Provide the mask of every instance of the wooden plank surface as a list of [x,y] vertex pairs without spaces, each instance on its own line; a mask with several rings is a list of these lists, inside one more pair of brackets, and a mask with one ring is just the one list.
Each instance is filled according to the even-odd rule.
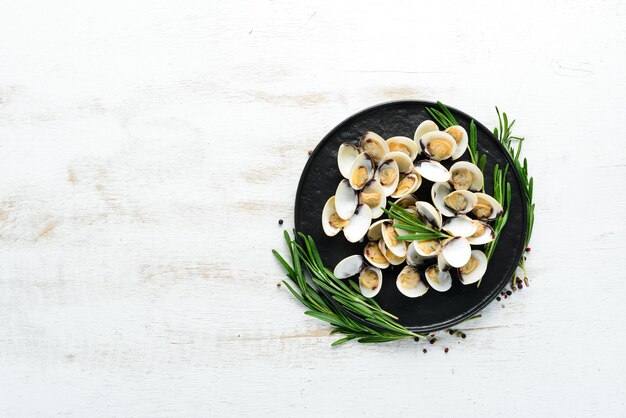
[[[623,1],[427,2],[239,1],[224,2],[1,2],[0,15],[0,416],[167,416],[626,416],[626,381],[624,285],[626,156],[621,124],[626,108],[626,5]],[[294,193],[308,151],[337,123],[358,110],[386,100],[407,99],[443,100],[493,127],[496,104],[518,118],[517,132],[528,138],[525,147],[536,182],[537,221],[529,262],[531,287],[485,309],[482,319],[466,324],[467,339],[445,336],[435,345],[407,341],[379,346],[348,345],[330,349],[329,327],[302,314],[303,310],[276,282],[283,277],[269,250],[283,247],[278,218],[291,228]]]

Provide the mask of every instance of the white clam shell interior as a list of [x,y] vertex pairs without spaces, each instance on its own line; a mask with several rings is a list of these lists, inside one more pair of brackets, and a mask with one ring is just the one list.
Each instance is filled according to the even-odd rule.
[[421,137],[426,133],[434,131],[438,131],[439,129],[436,123],[431,120],[426,120],[419,124],[415,132],[414,137],[414,141],[418,147],[418,152],[422,152],[420,142]]
[[471,255],[471,248],[469,243],[466,238],[460,237],[456,237],[448,240],[443,244],[442,254],[448,264],[453,267],[461,267],[467,263]]
[[350,242],[354,243],[362,239],[366,235],[371,224],[372,214],[371,210],[368,205],[359,204],[354,214],[350,219],[348,225],[343,228],[345,238]]
[[367,152],[368,148],[367,143],[370,142],[374,143],[378,145],[377,149],[380,155],[371,155],[372,159],[377,165],[388,152],[389,154],[389,148],[386,142],[382,137],[377,134],[373,132],[367,132],[360,141],[360,145],[363,150]]
[[431,204],[429,202],[421,201],[416,201],[415,205],[417,212],[430,224],[440,230],[443,222],[441,213]]
[[424,264],[425,261],[433,257],[425,257],[417,252],[416,247],[416,241],[411,242],[407,249],[406,261],[408,265],[416,266]]
[[[457,191],[453,191],[447,196],[443,200],[443,204],[454,213],[463,214],[469,213],[476,205],[478,200],[477,196],[473,193],[465,190],[459,190]],[[466,207],[464,209],[456,211],[452,208],[448,206],[445,202],[446,198],[450,195],[462,195],[465,199],[467,203]]]
[[475,237],[471,236],[467,237],[468,242],[472,245],[481,245],[486,243],[491,242],[495,239],[495,233],[492,227],[486,223],[481,221],[473,221],[478,222],[482,224],[485,228],[483,232],[479,235]]
[[344,143],[340,145],[337,156],[338,163],[338,167],[340,172],[344,178],[350,178],[350,171],[354,161],[360,153],[360,150],[355,146],[348,143]]
[[384,262],[380,263],[381,262],[377,262],[369,255],[369,251],[370,247],[375,247],[380,251],[379,243],[376,241],[371,241],[364,247],[364,251],[363,255],[366,260],[371,264],[376,267],[383,269],[386,269],[391,264],[386,259],[386,257]]
[[392,252],[388,250],[383,239],[382,238],[379,242],[379,247],[381,251],[385,256],[392,266],[393,265],[399,265],[403,263],[406,259],[406,257],[401,257],[395,256]]
[[358,193],[351,187],[350,183],[347,179],[343,179],[339,184],[336,190],[335,197],[335,209],[340,217],[347,220],[351,218],[355,211],[358,204]]
[[390,152],[385,156],[384,160],[392,159],[396,162],[401,173],[410,173],[413,169],[413,161],[406,153],[395,151],[397,152]]
[[[443,271],[439,269],[438,265],[432,265],[426,269],[425,273],[425,277],[430,287],[439,292],[446,292],[451,288],[452,284],[452,279],[451,275],[449,271]],[[428,273],[436,270],[437,273],[435,277],[431,277]]]
[[477,199],[480,198],[486,201],[490,204],[492,208],[492,212],[490,216],[485,219],[492,220],[498,217],[503,214],[503,209],[499,202],[493,197],[487,194],[483,193],[478,193],[473,193]]
[[417,200],[415,196],[411,194],[407,194],[397,199],[394,203],[399,206],[406,209],[407,208],[414,206],[416,204]]
[[443,224],[442,229],[450,234],[455,237],[468,237],[472,235],[476,232],[477,226],[469,217],[462,215],[461,215],[447,219]]
[[420,160],[415,163],[414,170],[418,173],[424,178],[433,182],[446,182],[450,180],[451,174],[442,164],[436,161],[432,160]]
[[368,230],[367,235],[368,239],[371,241],[377,241],[381,239],[382,237],[382,225],[385,223],[390,223],[390,219],[383,219],[372,223]]
[[443,216],[452,217],[456,214],[449,208],[445,205],[444,200],[446,196],[452,192],[452,190],[448,183],[441,182],[433,184],[431,191],[431,198],[435,207],[441,212]]
[[[401,191],[397,189],[394,192],[391,196],[393,198],[399,198],[406,195],[409,195],[415,192],[421,185],[421,181],[422,183],[421,177],[416,173],[409,173],[411,174],[407,174],[404,178],[410,178],[414,179],[414,181],[412,187],[405,191]],[[400,185],[401,179],[398,185]]]
[[407,250],[405,241],[396,240],[396,244],[394,246],[391,240],[391,233],[397,232],[396,231],[392,224],[388,223],[382,225],[382,234],[384,242],[388,251],[391,251],[395,256],[400,257],[406,257]]
[[352,255],[341,260],[335,267],[333,273],[336,278],[340,279],[344,279],[355,276],[367,265],[364,258],[360,255]]
[[486,255],[482,251],[476,250],[471,250],[471,257],[474,258],[478,262],[478,266],[472,272],[464,274],[459,271],[459,276],[463,284],[466,285],[472,284],[477,282],[483,277],[486,272],[488,265],[488,261]]
[[423,251],[422,247],[420,243],[424,243],[426,241],[432,241],[430,240],[425,240],[423,241],[414,241],[415,250],[416,250],[418,254],[425,258],[432,258],[436,256],[440,253],[441,249],[441,244],[440,240],[433,240],[437,243],[437,248],[433,251],[429,253],[424,251]]
[[[396,281],[396,285],[399,291],[404,295],[410,298],[414,298],[419,297],[423,295],[428,291],[429,287],[425,283],[423,275],[413,266],[406,265],[401,271],[398,275]],[[402,286],[401,275],[409,270],[413,270],[415,272],[419,275],[420,279],[415,287],[410,288],[406,288]]]

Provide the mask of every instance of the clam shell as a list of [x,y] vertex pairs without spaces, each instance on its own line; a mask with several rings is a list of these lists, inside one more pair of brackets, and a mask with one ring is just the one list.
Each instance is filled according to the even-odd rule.
[[[438,161],[445,160],[449,158],[455,153],[457,146],[455,139],[450,135],[444,132],[440,131],[432,131],[423,135],[420,140],[420,146],[422,151],[430,158]],[[446,141],[449,145],[449,152],[442,155],[436,155],[432,153],[429,145],[430,143],[437,140]]]
[[364,258],[360,255],[352,255],[341,260],[335,267],[333,271],[334,276],[339,279],[345,279],[354,276],[360,272],[363,268],[367,266]]
[[439,182],[434,184],[433,185],[431,191],[431,198],[434,205],[441,213],[443,216],[452,217],[456,214],[449,208],[445,204],[443,199],[453,191],[447,182]]
[[466,264],[471,255],[471,248],[469,243],[466,238],[460,237],[454,237],[456,238],[451,238],[445,241],[442,247],[442,254],[448,264],[453,267],[460,267]]
[[388,223],[382,225],[382,236],[387,249],[397,257],[406,257],[407,250],[405,241],[398,240],[397,239],[395,245],[392,241],[392,233],[398,235],[395,229],[392,224]]
[[342,228],[337,228],[333,226],[329,223],[329,220],[332,215],[337,213],[335,206],[335,196],[331,196],[327,201],[323,209],[322,216],[322,223],[323,229],[326,235],[331,237],[336,235],[340,232]]
[[[440,240],[423,240],[421,241],[414,241],[415,251],[420,255],[425,258],[432,258],[436,256],[440,253],[441,249],[441,244]],[[432,250],[430,249],[430,241],[435,241],[436,245],[436,249]],[[427,247],[426,244],[429,244]]]
[[459,125],[449,127],[444,131],[451,135],[455,139],[456,145],[456,149],[451,157],[453,160],[457,160],[459,158],[464,154],[467,149],[468,145],[468,135],[466,131],[463,127]]
[[437,264],[435,264],[427,268],[424,275],[430,287],[439,292],[446,292],[451,288],[452,284],[452,278],[450,272],[444,270],[440,270]]
[[461,215],[447,219],[443,224],[442,229],[450,234],[455,237],[468,237],[474,234],[477,230],[477,226],[472,219],[469,218],[469,217]]
[[[421,176],[416,173],[410,173],[405,176],[400,180],[396,189],[391,196],[393,198],[399,198],[403,196],[412,194],[419,188],[422,182]],[[402,181],[407,178],[415,180],[412,185],[409,189],[403,190],[399,190],[399,188],[402,183]]]
[[[445,206],[449,209],[456,214],[465,214],[470,212],[476,205],[478,200],[476,195],[474,193],[464,190],[452,191],[448,196],[444,197],[443,201]],[[455,208],[451,207],[446,203],[446,199],[452,198],[454,196],[460,196],[464,197],[467,204],[465,208],[457,210]]]
[[[367,182],[373,178],[375,170],[374,162],[369,154],[363,152],[357,156],[352,165],[350,171],[349,177],[350,185],[356,190],[360,190]],[[362,184],[357,184],[355,181],[355,173],[360,167],[364,167],[367,173],[367,177]]]
[[[392,158],[388,160],[384,160],[379,166],[375,173],[374,178],[380,183],[383,188],[385,196],[391,196],[396,189],[398,182],[399,182],[400,172],[399,168],[397,164]],[[396,176],[393,182],[386,185],[381,184],[381,172],[389,167],[395,172]]]
[[[481,190],[484,184],[484,176],[479,167],[472,163],[465,161],[459,161],[452,165],[449,171],[451,176],[449,181],[452,187],[456,190],[462,190],[477,191]],[[472,182],[466,186],[468,187],[462,187],[459,181],[455,181],[455,174],[463,169],[468,170],[472,177]]]
[[373,251],[373,247],[375,247],[375,250],[380,251],[379,243],[376,241],[371,241],[365,246],[363,255],[366,260],[371,264],[376,267],[383,269],[387,268],[390,264],[388,260],[385,257],[385,261],[381,263],[374,260],[371,256],[371,252]]
[[417,201],[415,204],[416,209],[420,216],[422,218],[428,223],[432,226],[438,229],[441,229],[443,220],[442,219],[442,214],[431,204],[427,202],[423,201]]
[[449,171],[440,163],[436,161],[432,160],[421,160],[415,163],[414,170],[424,178],[433,182],[445,182],[450,180],[451,175]]
[[397,199],[394,203],[399,206],[405,209],[410,208],[408,207],[414,206],[417,200],[415,196],[411,194],[407,194]]
[[[404,295],[410,298],[414,298],[419,297],[423,295],[427,292],[429,287],[426,283],[423,275],[417,268],[413,266],[407,265],[401,271],[398,275],[396,281],[396,285],[399,291]],[[402,284],[402,275],[410,272],[419,276],[419,280],[415,286],[410,288],[405,288]]]
[[424,264],[424,262],[433,257],[426,257],[418,253],[416,249],[416,241],[414,241],[407,247],[407,252],[406,261],[408,265],[416,266]]
[[472,245],[481,245],[486,243],[491,242],[495,239],[495,232],[491,226],[485,222],[476,220],[472,221],[477,225],[478,230],[478,224],[483,225],[484,229],[482,233],[476,236],[472,235],[467,237],[468,242]]
[[[409,157],[412,162],[416,157],[420,151],[418,146],[415,141],[407,137],[401,136],[396,136],[386,140],[390,152],[394,152],[396,151],[406,153]],[[399,150],[405,147],[407,151]]]
[[343,177],[347,179],[350,177],[350,171],[354,161],[361,152],[358,147],[348,143],[344,143],[340,145],[337,156],[339,170]]
[[374,219],[378,218],[384,214],[383,210],[386,206],[387,199],[386,201],[385,191],[380,183],[377,180],[373,179],[366,184],[359,195],[359,202],[364,203],[362,200],[363,194],[376,193],[380,195],[379,201],[375,204],[370,206],[372,214],[372,218]]
[[385,156],[384,160],[392,159],[396,162],[401,173],[410,173],[413,169],[413,161],[406,153],[395,151],[397,152],[390,152]]
[[401,257],[395,256],[392,252],[388,250],[386,245],[385,244],[384,240],[381,239],[379,242],[379,247],[381,251],[386,258],[387,258],[391,265],[399,265],[403,263],[406,259],[406,257]]
[[367,132],[362,138],[360,142],[360,146],[364,152],[368,153],[374,162],[374,163],[378,164],[385,155],[389,152],[389,148],[386,142],[382,137],[377,134],[373,132]]
[[[382,286],[383,282],[383,276],[381,270],[377,267],[371,266],[367,266],[360,272],[359,277],[359,285],[362,295],[368,298],[372,298],[378,294]],[[362,280],[363,275],[368,272],[373,272],[377,275],[378,279],[377,287],[374,289],[370,289],[364,286]]]
[[478,216],[476,208],[473,209],[472,212],[478,219],[485,220],[492,220],[502,215],[503,209],[499,202],[496,199],[489,195],[484,193],[474,193],[475,197],[477,198],[478,202],[485,201],[491,206],[492,210],[490,215],[486,217]]
[[478,264],[475,270],[469,273],[462,274],[459,269],[459,275],[461,282],[465,285],[467,285],[478,282],[485,274],[488,266],[488,261],[486,255],[482,251],[476,250],[471,250],[471,257],[477,260]]
[[368,230],[367,235],[368,239],[371,241],[377,241],[381,239],[382,237],[382,225],[385,223],[390,223],[390,219],[383,219],[372,223]]
[[434,131],[438,131],[439,129],[436,123],[431,120],[426,120],[419,124],[415,132],[414,137],[414,142],[417,144],[419,152],[422,152],[420,141],[421,137],[426,133]]
[[368,205],[359,204],[354,214],[350,219],[348,225],[343,228],[345,238],[350,242],[354,243],[362,239],[366,235],[371,224],[371,210]]
[[350,183],[347,179],[343,179],[339,184],[336,190],[335,197],[335,208],[339,216],[343,219],[349,220],[354,213],[358,204],[358,193],[351,187]]

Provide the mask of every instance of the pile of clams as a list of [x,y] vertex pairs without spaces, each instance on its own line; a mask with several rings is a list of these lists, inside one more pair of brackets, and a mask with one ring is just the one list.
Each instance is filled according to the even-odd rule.
[[[413,298],[422,296],[431,288],[438,292],[445,292],[451,288],[454,268],[462,284],[467,285],[478,282],[487,270],[487,258],[481,250],[471,248],[494,241],[496,233],[489,223],[502,215],[503,209],[497,200],[483,192],[484,179],[480,169],[469,161],[456,161],[447,169],[440,161],[461,159],[468,146],[468,134],[462,126],[452,126],[442,132],[432,120],[427,120],[418,125],[413,139],[401,135],[385,139],[373,132],[367,132],[357,144],[343,143],[339,148],[337,158],[339,170],[344,178],[338,185],[335,193],[325,204],[322,215],[322,226],[327,236],[337,236],[341,231],[348,242],[355,243],[367,240],[362,254],[352,255],[339,262],[334,269],[335,276],[340,279],[358,276],[361,293],[367,297],[374,297],[381,289],[383,282],[382,269],[405,264],[400,270],[396,282],[397,289],[406,297]],[[423,222],[452,236],[444,240],[407,241],[396,238],[411,233],[394,227],[396,220],[380,219],[389,199]],[[430,201],[419,201],[414,194],[422,185],[430,187]]]

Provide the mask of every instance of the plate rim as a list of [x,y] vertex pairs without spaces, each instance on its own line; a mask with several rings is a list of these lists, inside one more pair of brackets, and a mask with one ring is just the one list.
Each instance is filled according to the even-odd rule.
[[[342,126],[351,120],[365,113],[391,105],[416,104],[426,107],[437,107],[437,102],[422,100],[405,99],[382,102],[360,110],[344,119],[332,128],[319,142],[309,156],[302,170],[295,195],[294,216],[294,226],[298,226],[300,222],[299,216],[300,198],[303,186],[305,173],[307,173],[314,158],[329,139]],[[474,307],[458,317],[435,325],[431,328],[406,326],[411,332],[427,333],[446,329],[470,319],[492,302],[506,286],[509,280],[503,280],[502,284],[496,288],[495,292],[484,299]],[[465,112],[446,104],[447,108],[475,122],[477,127],[488,133],[488,137],[500,150],[505,157],[509,165],[509,171],[513,173],[522,193],[522,200],[526,201],[525,195],[520,174],[512,157],[503,145],[485,125]],[[333,304],[353,319],[372,327],[377,328],[375,325],[349,311],[330,297],[324,289],[319,289]],[[510,278],[517,268],[525,251],[523,241],[525,234],[520,234],[521,250],[515,259],[516,261],[504,276]],[[522,204],[522,228],[525,233],[528,228],[528,221],[527,204]]]

